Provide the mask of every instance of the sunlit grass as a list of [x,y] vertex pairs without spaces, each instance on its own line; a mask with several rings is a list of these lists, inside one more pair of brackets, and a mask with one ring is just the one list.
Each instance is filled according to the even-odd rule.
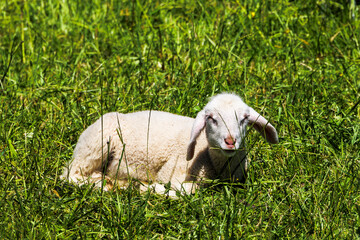
[[[0,174],[0,237],[10,239],[91,238],[146,239],[179,238],[222,239],[257,238],[359,238],[360,193],[359,189],[360,99],[360,34],[358,17],[350,18],[347,1],[244,1],[232,2],[210,1],[81,1],[8,1],[0,3]],[[181,196],[176,200],[153,194],[141,194],[131,187],[113,192],[102,192],[89,186],[78,187],[59,181],[65,163],[71,159],[73,149],[81,132],[102,114],[110,111],[129,112],[147,109],[161,110],[193,117],[204,106],[208,97],[223,91],[237,92],[251,106],[268,118],[278,131],[281,143],[269,146],[253,129],[249,133],[248,144],[251,163],[245,189],[238,189],[229,185],[201,189],[191,196]]]

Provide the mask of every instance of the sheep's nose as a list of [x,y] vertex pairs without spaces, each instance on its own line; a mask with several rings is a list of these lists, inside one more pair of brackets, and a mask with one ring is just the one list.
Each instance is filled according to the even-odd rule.
[[233,148],[236,146],[234,146],[236,142],[236,139],[235,139],[230,136],[228,136],[228,137],[224,139],[224,140],[226,144],[229,148]]

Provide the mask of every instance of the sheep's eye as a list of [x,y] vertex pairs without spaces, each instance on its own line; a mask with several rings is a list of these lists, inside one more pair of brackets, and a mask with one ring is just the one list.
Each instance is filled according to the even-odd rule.
[[208,118],[207,119],[211,121],[213,124],[217,125],[217,120],[215,120],[212,116],[208,116]]
[[245,116],[240,122],[241,125],[245,123],[245,122],[248,118],[248,116]]

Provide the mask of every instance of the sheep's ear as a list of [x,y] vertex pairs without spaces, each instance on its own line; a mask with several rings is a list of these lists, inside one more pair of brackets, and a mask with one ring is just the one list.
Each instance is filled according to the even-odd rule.
[[269,143],[275,144],[279,142],[278,137],[278,135],[276,129],[262,116],[254,110],[255,109],[250,108],[250,114],[248,118],[249,122],[249,124],[253,126]]
[[197,114],[197,116],[193,124],[190,141],[187,150],[187,158],[186,158],[188,161],[192,159],[194,155],[196,140],[199,136],[201,132],[204,128],[206,124],[206,115],[204,109]]

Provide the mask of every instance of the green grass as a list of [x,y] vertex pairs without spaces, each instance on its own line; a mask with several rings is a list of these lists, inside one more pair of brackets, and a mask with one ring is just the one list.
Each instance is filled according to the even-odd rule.
[[[0,2],[0,233],[1,239],[53,239],[76,238],[143,239],[193,239],[284,238],[295,239],[360,238],[360,106],[360,24],[359,7],[355,8],[356,19],[350,18],[346,1],[266,1],[256,0],[225,2],[208,0],[190,1],[122,1],[104,0],[82,1],[24,1],[7,0]],[[153,194],[141,194],[132,188],[111,193],[100,191],[89,186],[75,187],[58,180],[63,167],[71,158],[73,149],[81,132],[102,114],[110,111],[129,112],[146,109],[155,109],[194,117],[206,102],[206,98],[223,91],[237,92],[251,106],[268,118],[278,130],[280,141],[278,145],[268,145],[253,129],[248,139],[250,162],[249,177],[243,190],[229,186],[201,189],[194,195],[181,197],[176,200]]]

